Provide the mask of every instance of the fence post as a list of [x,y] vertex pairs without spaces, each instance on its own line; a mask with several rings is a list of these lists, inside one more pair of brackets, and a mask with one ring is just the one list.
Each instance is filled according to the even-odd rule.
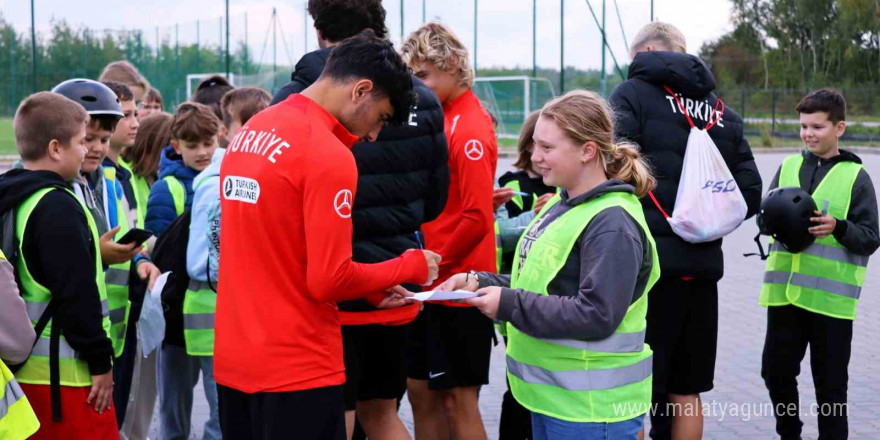
[[160,49],[159,32],[159,28],[160,27],[156,26],[155,33],[156,40],[156,45],[155,49],[156,53],[155,60],[155,67],[154,78],[158,79],[159,75],[159,67]]
[[81,77],[88,77],[86,66],[86,48],[87,34],[88,30],[83,28],[82,32],[81,47]]
[[17,72],[15,60],[16,56],[17,56],[15,50],[17,45],[15,31],[10,29],[11,38],[10,51],[10,77],[11,79],[10,84],[11,90],[8,103],[9,105],[9,113],[12,114],[15,110],[15,104],[17,101],[16,97],[17,93],[16,88],[16,76]]
[[770,133],[772,137],[775,133],[775,128],[776,122],[775,118],[776,112],[776,89],[771,89],[771,131]]
[[175,107],[181,102],[180,97],[180,89],[179,85],[180,73],[180,64],[179,41],[179,24],[175,22],[175,76],[174,74],[175,82]]
[[196,67],[195,72],[200,73],[201,72],[200,65],[200,21],[201,20],[197,19],[196,24],[196,47],[195,61]]
[[741,100],[740,113],[742,118],[745,124],[746,114],[746,89],[742,88],[744,89],[741,89]]

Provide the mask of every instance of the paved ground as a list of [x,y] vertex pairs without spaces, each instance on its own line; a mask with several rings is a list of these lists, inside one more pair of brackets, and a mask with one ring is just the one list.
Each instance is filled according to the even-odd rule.
[[[774,439],[774,424],[772,416],[765,407],[770,402],[760,376],[761,354],[766,326],[766,311],[758,305],[758,295],[764,265],[758,258],[742,258],[743,253],[756,251],[752,239],[757,231],[754,221],[749,220],[725,240],[725,276],[719,287],[719,335],[715,389],[704,395],[704,402],[713,405],[706,419],[704,439]],[[873,338],[880,333],[880,258],[874,258],[870,263],[854,332],[849,386],[850,439],[873,439],[880,428],[880,382],[876,366],[880,359],[880,345],[873,343]],[[504,377],[503,346],[499,345],[493,352],[490,383],[481,393],[481,411],[490,439],[497,439],[500,404],[505,385]],[[809,415],[810,405],[816,402],[808,360],[802,364],[801,387],[805,439],[817,439],[817,418]],[[193,413],[193,438],[201,438],[203,425],[209,415],[200,384],[196,391],[196,401]],[[759,154],[756,159],[765,182],[769,182],[784,154]],[[880,155],[862,154],[868,170],[875,178],[875,187],[880,193]],[[408,427],[412,430],[411,411],[405,401],[401,409],[401,415]],[[154,417],[151,438],[158,438],[158,425]],[[513,160],[507,159],[499,162],[499,169],[505,169]]]

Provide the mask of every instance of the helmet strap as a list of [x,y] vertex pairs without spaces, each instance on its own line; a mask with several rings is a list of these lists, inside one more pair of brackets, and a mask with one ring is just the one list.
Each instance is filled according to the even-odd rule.
[[759,232],[754,239],[759,249],[759,253],[746,253],[742,255],[745,257],[756,256],[760,256],[762,260],[767,260],[770,255],[765,253],[762,245],[760,239],[761,233]]

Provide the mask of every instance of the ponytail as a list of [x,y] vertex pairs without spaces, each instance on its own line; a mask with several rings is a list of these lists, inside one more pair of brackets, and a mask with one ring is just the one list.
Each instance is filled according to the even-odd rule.
[[656,181],[652,174],[649,166],[640,154],[636,145],[629,143],[613,144],[605,156],[605,168],[607,177],[620,180],[634,187],[636,195],[641,198],[656,187]]

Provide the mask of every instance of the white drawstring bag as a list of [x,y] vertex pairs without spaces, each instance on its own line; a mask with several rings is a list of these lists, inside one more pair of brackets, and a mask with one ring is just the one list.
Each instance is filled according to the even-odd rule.
[[653,194],[649,194],[676,234],[686,241],[693,243],[707,242],[721,238],[735,230],[745,219],[747,212],[746,202],[723,158],[708,132],[720,119],[724,108],[723,102],[719,98],[711,119],[704,130],[696,127],[679,99],[667,86],[667,91],[673,96],[691,126],[684,158],[682,173],[678,188],[674,209],[671,218],[660,206]]

